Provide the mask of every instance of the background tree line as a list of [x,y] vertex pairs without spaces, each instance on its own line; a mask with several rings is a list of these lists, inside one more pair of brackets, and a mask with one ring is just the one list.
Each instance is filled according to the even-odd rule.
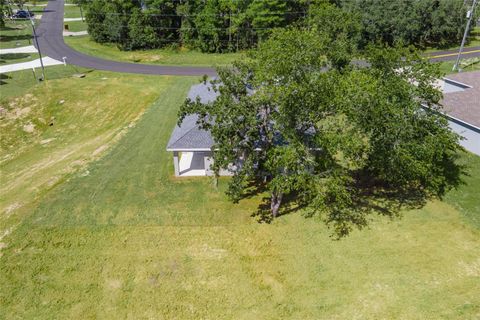
[[117,44],[122,50],[159,48],[169,45],[190,47],[205,52],[218,52],[233,51],[251,48],[268,37],[275,28],[297,25],[305,26],[318,5],[324,3],[332,3],[343,10],[344,16],[339,19],[354,19],[358,25],[357,46],[363,47],[372,42],[381,42],[391,45],[400,43],[404,45],[414,45],[418,47],[433,46],[441,47],[459,42],[465,25],[467,8],[463,1],[453,0],[262,0],[97,0],[85,1],[88,10],[87,15],[88,31],[94,40],[101,43],[109,42]]
[[421,48],[426,46],[445,47],[459,42],[462,38],[467,18],[466,14],[471,5],[471,1],[442,0],[343,0],[343,7],[348,11],[359,15],[362,27],[362,45],[372,41],[379,41],[390,45],[397,44],[414,45]]
[[274,28],[283,27],[303,20],[308,10],[308,0],[295,1],[273,0],[147,0],[117,0],[113,1],[95,0],[88,5],[87,21],[89,33],[96,42],[116,42],[122,49],[156,48],[171,44],[187,46],[206,52],[234,51],[254,47],[258,41],[266,38]]

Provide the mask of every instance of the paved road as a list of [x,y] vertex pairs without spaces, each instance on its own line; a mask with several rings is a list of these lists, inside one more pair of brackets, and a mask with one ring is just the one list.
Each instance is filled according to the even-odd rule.
[[[449,61],[456,60],[458,53],[458,49],[454,50],[449,50],[443,51],[433,52],[427,55],[427,56],[431,57],[430,61],[434,62]],[[480,57],[480,46],[476,46],[478,47],[465,48],[463,51],[462,55],[462,59],[464,59],[476,57]]]
[[[52,58],[62,61],[65,56],[67,63],[89,68],[119,72],[143,74],[170,75],[184,75],[201,76],[206,74],[212,76],[216,74],[214,68],[162,66],[119,62],[108,60],[86,55],[76,51],[71,48],[64,43],[63,34],[64,0],[50,0],[42,16],[41,22],[37,30],[39,37],[39,43],[42,53]],[[429,54],[433,62],[456,60],[457,51],[442,51]],[[466,49],[461,57],[465,58],[480,57],[480,46]]]
[[102,59],[77,52],[64,43],[63,36],[64,0],[50,0],[42,16],[41,22],[37,29],[38,38],[39,44],[42,54],[61,61],[66,56],[66,63],[89,68],[118,72],[142,74],[169,75],[189,75],[193,76],[212,75],[216,74],[214,68],[192,67],[183,67],[150,65],[118,62]]

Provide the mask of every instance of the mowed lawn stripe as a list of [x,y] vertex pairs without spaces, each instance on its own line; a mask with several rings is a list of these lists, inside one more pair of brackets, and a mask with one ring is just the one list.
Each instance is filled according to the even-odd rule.
[[166,143],[176,123],[178,108],[185,98],[189,88],[195,80],[191,78],[173,78],[171,89],[161,93],[159,98],[145,113],[140,121],[126,135],[118,145],[106,156],[92,165],[43,201],[33,215],[32,220],[39,224],[54,225],[123,225],[127,224],[208,225],[236,223],[242,220],[249,221],[250,217],[245,212],[246,207],[228,203],[223,191],[224,183],[217,191],[209,178],[174,179],[172,155],[166,151]]

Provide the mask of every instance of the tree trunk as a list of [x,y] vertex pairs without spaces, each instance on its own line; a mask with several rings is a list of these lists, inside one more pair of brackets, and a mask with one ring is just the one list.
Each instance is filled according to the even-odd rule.
[[283,196],[283,193],[281,193],[273,192],[271,198],[271,211],[273,218],[276,218],[278,214],[281,204]]

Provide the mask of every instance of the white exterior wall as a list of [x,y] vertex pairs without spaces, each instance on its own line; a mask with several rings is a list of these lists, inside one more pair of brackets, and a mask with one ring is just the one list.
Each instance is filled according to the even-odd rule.
[[[174,151],[173,154],[175,176],[179,177],[204,176],[213,176],[214,172],[212,168],[214,162],[211,151]],[[234,171],[236,170],[236,165],[229,165],[228,169],[224,169],[220,170],[219,175],[222,176],[232,176]]]
[[212,171],[213,160],[211,152],[207,152],[206,154],[205,152],[204,159],[206,176],[213,176],[214,174],[213,169]]
[[[212,176],[214,175],[214,171],[212,170],[212,166],[214,162],[212,155],[212,152],[205,152],[204,159],[206,176]],[[229,166],[229,169],[221,169],[219,173],[220,176],[232,176],[233,174],[232,169],[231,171],[232,167]]]
[[465,149],[475,154],[480,156],[480,130],[461,123],[461,122],[449,119],[449,125],[452,130],[464,138],[464,140],[461,140],[460,143]]

